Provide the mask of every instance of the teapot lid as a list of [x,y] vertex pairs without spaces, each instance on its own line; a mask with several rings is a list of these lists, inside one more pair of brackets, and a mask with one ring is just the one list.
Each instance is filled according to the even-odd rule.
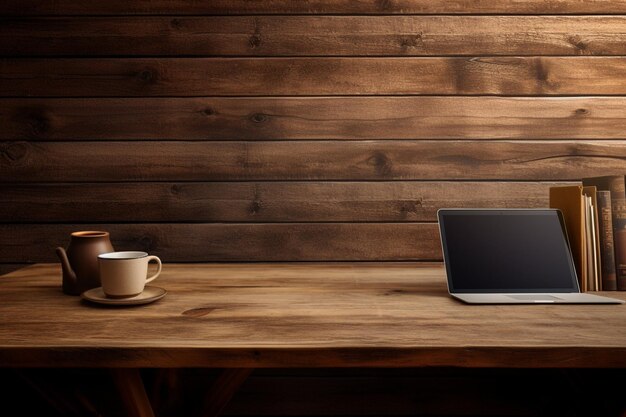
[[105,237],[109,236],[109,233],[105,231],[78,231],[71,233],[72,238],[73,237]]

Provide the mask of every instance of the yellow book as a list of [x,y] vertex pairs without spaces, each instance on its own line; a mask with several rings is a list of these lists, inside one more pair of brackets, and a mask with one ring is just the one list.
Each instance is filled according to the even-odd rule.
[[[592,186],[587,187],[579,186],[550,187],[550,207],[562,210],[571,250],[581,291],[597,290],[595,283],[597,279],[597,272],[600,266],[597,254],[594,256],[593,248],[599,248],[598,233],[592,233],[598,230],[597,217],[596,187]],[[588,214],[586,201],[585,197],[590,197],[592,214]],[[585,221],[588,216],[591,222],[589,232]]]

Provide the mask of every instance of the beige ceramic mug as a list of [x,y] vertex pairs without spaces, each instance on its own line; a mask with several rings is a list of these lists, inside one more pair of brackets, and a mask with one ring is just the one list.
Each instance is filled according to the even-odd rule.
[[[135,296],[142,293],[146,284],[157,278],[161,272],[162,266],[161,260],[156,256],[150,256],[147,252],[133,251],[124,251],[122,252],[111,252],[98,255],[99,271],[103,291],[107,297],[114,298],[126,298]],[[148,265],[149,261],[156,261],[158,265],[158,271],[153,275],[147,278]]]

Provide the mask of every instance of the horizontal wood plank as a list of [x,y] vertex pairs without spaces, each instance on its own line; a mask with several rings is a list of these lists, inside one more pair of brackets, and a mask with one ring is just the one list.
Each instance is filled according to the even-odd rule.
[[11,140],[204,140],[301,139],[495,139],[626,139],[626,97],[543,98],[509,97],[372,97],[186,98],[8,99],[0,99],[0,139]]
[[80,59],[40,58],[6,59],[0,62],[0,96],[76,97],[89,96],[114,97],[183,96],[368,95],[621,95],[626,94],[626,77],[621,76],[626,70],[626,57],[539,57],[407,58],[324,58],[88,58]]
[[[467,306],[451,298],[446,287],[445,272],[441,264],[391,263],[303,264],[212,264],[190,265],[166,264],[155,284],[169,292],[160,302],[138,308],[112,308],[93,307],[61,292],[59,265],[36,265],[0,280],[0,341],[0,366],[87,367],[143,367],[153,368],[184,367],[312,368],[316,367],[457,368],[610,368],[614,370],[626,367],[626,309],[621,306],[580,306],[522,305],[507,309],[500,306]],[[626,299],[626,293],[612,292],[611,297]],[[33,299],[46,309],[33,308]]]
[[516,55],[626,55],[626,17],[620,16],[281,16],[190,17],[176,16],[172,17],[111,17],[6,19],[0,27],[0,55],[25,56],[105,56],[109,55],[142,56],[175,56],[179,55],[202,56],[305,56],[310,55],[345,56]]
[[272,224],[201,224],[91,224],[87,225],[69,224],[20,225],[12,224],[0,224],[0,262],[10,263],[53,262],[59,261],[53,249],[58,246],[67,246],[71,232],[81,230],[105,230],[110,233],[113,246],[117,250],[142,250],[161,257],[164,262],[243,261],[299,261],[398,260],[438,260],[442,257],[437,225],[433,223],[322,223],[310,224],[294,223]]
[[395,0],[391,1],[369,0],[311,0],[303,1],[281,0],[222,0],[200,1],[176,0],[151,0],[147,1],[129,0],[111,0],[104,2],[79,2],[72,0],[5,0],[0,5],[0,15],[103,15],[126,14],[222,14],[226,15],[249,14],[428,14],[455,13],[461,14],[482,13],[529,14],[606,13],[626,13],[626,1],[622,0],[492,0]]
[[606,175],[607,172],[623,172],[626,167],[626,141],[527,141],[519,142],[497,141],[306,141],[295,142],[280,141],[272,142],[0,142],[0,177],[6,182],[52,182],[167,181],[304,180],[403,180],[412,179],[429,180],[482,179],[534,180],[579,180],[583,177]]
[[214,183],[147,183],[31,184],[4,184],[0,188],[5,203],[0,206],[0,222],[8,223],[31,222],[79,223],[100,222],[314,222],[337,221],[436,221],[436,210],[445,207],[548,207],[548,187],[578,184],[571,182],[564,183],[488,182],[222,182]]

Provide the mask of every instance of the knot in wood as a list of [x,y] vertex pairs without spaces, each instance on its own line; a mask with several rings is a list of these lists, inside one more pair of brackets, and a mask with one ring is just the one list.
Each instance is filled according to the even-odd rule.
[[392,290],[388,290],[383,293],[385,296],[396,295],[405,293],[405,291],[401,289],[390,289]]
[[45,137],[45,134],[51,129],[51,122],[46,109],[44,106],[27,106],[18,108],[14,116],[14,120],[19,124],[24,126],[24,133],[26,137],[35,139]]
[[422,201],[423,200],[419,199],[418,200],[410,201],[402,201],[400,204],[400,212],[404,215],[405,215],[409,213],[416,213],[417,215],[418,211],[422,208]]
[[27,149],[28,145],[22,142],[10,142],[6,143],[0,144],[0,155],[4,160],[12,163],[17,162],[25,157],[27,153]]
[[50,125],[49,121],[45,115],[41,114],[31,119],[29,124],[30,128],[30,132],[32,136],[39,137],[43,136],[46,132],[50,130]]
[[575,116],[581,116],[588,115],[590,111],[584,108],[579,108],[575,110],[574,113]]
[[393,163],[383,152],[377,151],[372,154],[372,156],[366,160],[368,164],[374,166],[376,173],[380,176],[387,176],[391,174]]
[[209,314],[215,310],[215,308],[207,307],[203,307],[199,308],[194,308],[187,310],[183,311],[182,314],[183,316],[194,317],[201,317]]
[[268,118],[268,116],[262,113],[256,113],[251,116],[251,120],[256,123],[261,123],[265,122]]
[[261,38],[259,34],[253,34],[249,39],[249,45],[251,49],[253,49],[258,48],[261,44]]
[[249,208],[250,214],[254,215],[258,213],[261,210],[262,206],[261,202],[257,200],[255,200],[250,204]]
[[423,44],[422,37],[422,33],[415,34],[417,35],[406,37],[402,37],[400,41],[400,46],[403,48],[412,48],[421,46]]
[[178,195],[182,190],[182,186],[179,184],[172,184],[170,188],[171,194]]
[[216,112],[213,108],[209,107],[207,107],[201,112],[205,115],[210,116],[216,114]]
[[585,42],[583,40],[580,36],[576,35],[568,37],[568,42],[579,50],[582,51],[586,50],[588,46],[589,45]]
[[138,73],[138,78],[142,81],[146,83],[152,83],[156,82],[157,78],[157,76],[154,70],[150,69],[145,69]]
[[183,26],[181,19],[175,18],[170,21],[170,25],[172,28],[179,29]]

